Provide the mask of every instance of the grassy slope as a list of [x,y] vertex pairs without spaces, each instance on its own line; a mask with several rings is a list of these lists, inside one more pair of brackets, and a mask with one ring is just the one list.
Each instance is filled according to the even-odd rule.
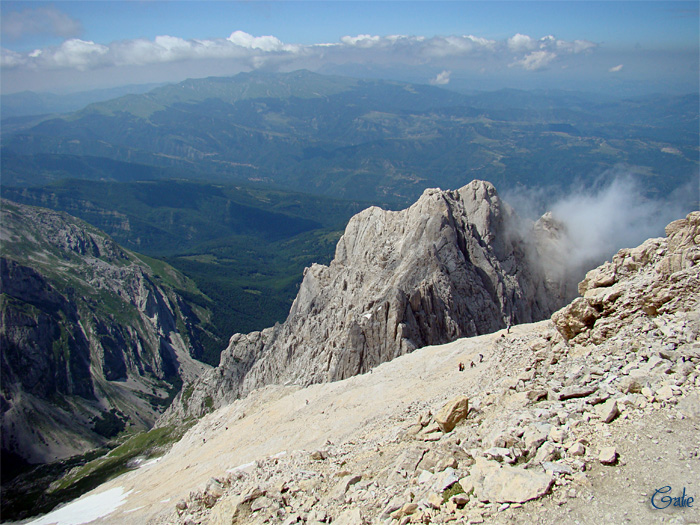
[[2,514],[4,519],[19,519],[47,512],[55,508],[58,504],[69,501],[98,486],[106,481],[135,468],[143,461],[163,455],[192,425],[195,421],[189,420],[176,427],[163,427],[136,434],[124,439],[121,444],[115,443],[108,447],[91,451],[81,456],[77,456],[58,462],[40,466],[21,474],[2,486]]

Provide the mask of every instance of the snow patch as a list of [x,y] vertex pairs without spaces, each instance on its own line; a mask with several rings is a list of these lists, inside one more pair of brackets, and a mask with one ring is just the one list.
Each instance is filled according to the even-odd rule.
[[112,513],[119,507],[125,503],[127,497],[132,491],[125,493],[123,487],[117,487],[107,491],[82,498],[70,503],[59,509],[51,512],[36,520],[31,521],[28,525],[81,525],[106,516]]

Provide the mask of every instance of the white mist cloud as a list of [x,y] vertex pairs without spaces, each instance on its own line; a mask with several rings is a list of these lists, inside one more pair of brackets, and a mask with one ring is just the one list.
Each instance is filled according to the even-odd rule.
[[41,7],[32,9],[26,9],[20,12],[12,11],[5,14],[0,21],[0,31],[4,38],[11,40],[19,40],[26,36],[45,35],[67,38],[77,37],[83,33],[82,23],[53,7]]
[[437,78],[432,79],[430,82],[431,85],[445,85],[449,83],[450,79],[451,71],[447,70],[444,70],[435,77]]
[[[370,48],[382,43],[382,38],[379,36],[374,36],[366,34],[362,34],[354,37],[348,36],[342,36],[341,41],[344,45],[366,48]],[[391,41],[395,41],[398,39],[395,38]]]
[[529,36],[518,33],[511,37],[507,41],[508,48],[512,51],[519,52],[525,52],[533,50],[537,47],[537,41]]
[[562,41],[564,40],[556,40],[555,43],[556,48],[562,51],[573,53],[580,53],[588,51],[593,49],[597,46],[594,43],[586,40],[576,40],[572,42]]
[[615,73],[621,71],[623,68],[623,64],[622,64],[609,68],[608,72]]
[[579,192],[564,197],[552,205],[552,215],[565,225],[570,243],[570,251],[568,256],[572,263],[581,263],[587,260],[597,260],[608,259],[621,248],[635,247],[648,238],[664,235],[664,227],[672,221],[682,217],[684,213],[680,203],[667,200],[654,200],[646,198],[643,194],[640,187],[630,175],[619,174],[608,184],[601,188]]
[[[0,67],[7,69],[19,68],[26,63],[25,55],[3,48],[0,51]],[[28,57],[35,58],[37,55],[37,53],[41,54],[41,50],[37,50],[27,55]]]
[[[553,219],[560,225],[559,239],[550,244],[540,245],[541,252],[537,257],[547,275],[557,281],[564,280],[567,295],[575,294],[577,285],[589,270],[612,258],[620,249],[636,247],[649,238],[665,236],[664,228],[667,224],[685,216],[693,206],[687,197],[697,192],[697,181],[695,188],[684,187],[663,198],[652,199],[645,196],[642,184],[635,179],[632,173],[624,168],[615,168],[602,174],[598,182],[585,187],[578,187],[565,194],[553,195],[553,191],[547,188],[521,189],[504,192],[504,200],[514,207],[520,217],[534,218],[549,210]],[[522,221],[516,228],[527,230],[526,221]]]
[[481,48],[492,49],[496,46],[497,42],[494,40],[487,39],[482,37],[477,37],[473,35],[467,35],[461,38],[463,38],[470,41],[477,46]]
[[48,53],[42,51],[35,54],[34,58],[38,61],[44,61],[52,67],[61,68],[74,68],[80,70],[84,70],[93,67],[101,62],[104,56],[109,52],[109,48],[91,41],[85,41],[78,39],[70,39]]
[[594,43],[586,40],[575,40],[571,42],[558,39],[551,35],[536,39],[519,33],[506,40],[507,49],[520,55],[515,57],[509,65],[511,67],[519,67],[528,71],[538,71],[544,69],[553,61],[562,56],[584,53],[593,50],[598,46]]
[[463,56],[482,51],[493,52],[495,49],[495,41],[493,41],[468,35],[469,36],[459,36],[437,37],[421,41],[421,45],[418,50],[421,55],[434,58],[454,57]]
[[549,51],[541,50],[530,53],[521,59],[513,62],[510,66],[518,66],[529,71],[537,71],[543,69],[558,56],[554,53]]
[[267,36],[255,37],[242,31],[235,31],[229,36],[227,40],[240,47],[251,49],[255,49],[267,52],[281,51],[285,50],[285,44],[274,36]]

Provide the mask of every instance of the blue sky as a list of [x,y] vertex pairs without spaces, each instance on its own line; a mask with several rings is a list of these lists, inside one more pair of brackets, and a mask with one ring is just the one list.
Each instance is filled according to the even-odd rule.
[[284,71],[303,68],[326,72],[390,77],[462,88],[493,89],[500,87],[551,87],[575,89],[698,91],[698,2],[589,1],[509,2],[436,1],[324,2],[279,1],[275,2],[102,1],[4,2],[0,3],[2,19],[2,91],[72,91],[132,83],[178,81],[188,77],[231,74],[256,69]]

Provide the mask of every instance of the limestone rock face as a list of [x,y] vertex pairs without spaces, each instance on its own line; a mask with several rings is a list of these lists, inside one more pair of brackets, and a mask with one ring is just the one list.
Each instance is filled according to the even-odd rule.
[[598,312],[592,307],[586,299],[580,297],[575,299],[567,306],[565,311],[558,311],[553,314],[552,319],[557,326],[564,337],[568,340],[592,326],[598,316]]
[[598,344],[614,336],[626,319],[631,320],[641,314],[652,319],[663,313],[676,311],[679,307],[685,310],[690,305],[698,305],[697,291],[700,287],[700,274],[697,269],[700,264],[700,212],[691,212],[686,218],[672,222],[666,227],[667,238],[649,239],[636,248],[620,250],[610,261],[588,272],[578,288],[582,296],[552,315],[552,320],[563,337],[569,341],[581,343],[588,341]]
[[[220,365],[193,385],[184,404],[176,399],[166,417],[189,415],[200,416],[213,406],[218,407],[269,383],[293,383],[301,385],[338,380],[370,371],[374,366],[427,345],[442,344],[459,338],[492,332],[509,325],[544,319],[564,302],[552,298],[542,271],[531,260],[532,227],[527,232],[511,208],[500,200],[492,184],[477,180],[456,191],[427,190],[415,204],[403,211],[386,211],[372,206],[352,218],[336,247],[335,258],[328,267],[316,264],[308,268],[288,317],[283,324],[259,333],[233,336]],[[540,232],[537,239],[547,240],[547,234]]]
[[207,367],[195,360],[199,348],[194,327],[198,321],[189,305],[169,287],[161,282],[150,267],[132,253],[123,249],[104,233],[68,215],[2,200],[0,234],[3,251],[0,261],[0,346],[2,350],[0,404],[2,431],[2,449],[32,463],[39,463],[78,454],[100,445],[127,426],[134,430],[150,428],[181,381],[193,379]]

